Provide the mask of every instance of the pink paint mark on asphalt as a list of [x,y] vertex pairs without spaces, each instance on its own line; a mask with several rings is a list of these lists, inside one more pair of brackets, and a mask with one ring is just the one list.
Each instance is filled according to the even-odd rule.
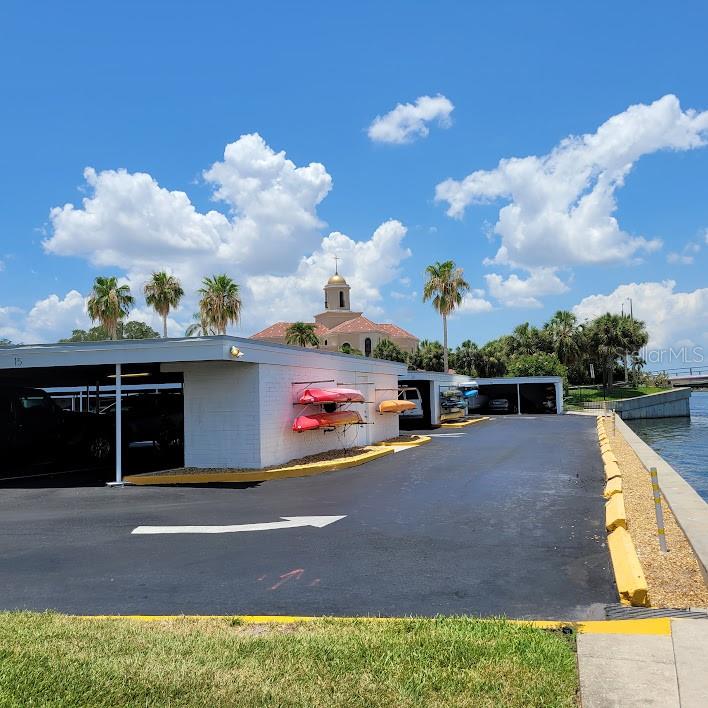
[[309,583],[309,587],[313,587],[318,585],[320,584],[320,580],[321,579],[317,578],[315,579]]
[[302,575],[304,573],[304,569],[295,569],[284,574],[280,575],[280,580],[268,589],[271,590],[275,590],[290,580],[295,579],[299,579]]
[[260,582],[264,580],[267,576],[265,575],[263,575],[256,579]]

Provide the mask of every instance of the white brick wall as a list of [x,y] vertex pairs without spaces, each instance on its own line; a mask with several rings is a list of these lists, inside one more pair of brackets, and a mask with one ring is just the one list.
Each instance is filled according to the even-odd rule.
[[[397,375],[392,373],[363,373],[306,366],[220,362],[172,364],[169,369],[184,371],[185,453],[185,466],[206,468],[233,467],[256,468],[280,464],[290,460],[333,449],[370,444],[398,435],[398,415],[377,413],[379,401],[396,397]],[[319,411],[321,407],[293,405],[299,392],[315,381],[323,382],[312,386],[325,387],[337,386],[360,389],[368,403],[351,405],[369,425],[357,426],[326,433],[320,430],[298,433],[292,431],[293,419],[302,413]]]
[[[376,409],[378,401],[396,396],[397,377],[393,374],[360,373],[308,367],[269,365],[260,365],[261,404],[261,464],[265,466],[284,463],[289,460],[329,450],[359,445],[366,445],[398,435],[398,417],[394,415],[379,415]],[[334,386],[360,389],[369,403],[359,404],[350,404],[351,409],[357,410],[369,425],[348,427],[344,430],[326,432],[319,430],[298,433],[292,432],[292,422],[297,415],[320,411],[320,407],[293,405],[299,392],[308,384],[292,382],[317,382],[311,386],[324,388]],[[378,390],[386,388],[395,390]]]
[[259,435],[260,430],[258,373],[259,364],[235,364],[228,362],[205,362],[179,365],[184,372],[185,466],[208,468],[231,467],[260,467],[260,452]]

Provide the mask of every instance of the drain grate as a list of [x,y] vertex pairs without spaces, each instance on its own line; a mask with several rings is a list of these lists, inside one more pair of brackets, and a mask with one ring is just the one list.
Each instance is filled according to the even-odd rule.
[[654,608],[632,607],[622,605],[618,603],[606,605],[605,610],[606,618],[616,620],[635,619],[658,618],[679,618],[702,619],[708,619],[708,611],[684,609],[672,608]]

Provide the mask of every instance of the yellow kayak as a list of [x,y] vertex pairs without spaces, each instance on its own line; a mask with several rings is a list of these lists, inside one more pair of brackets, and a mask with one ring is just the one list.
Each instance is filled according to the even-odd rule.
[[408,410],[413,410],[416,406],[414,402],[405,400],[393,399],[391,400],[384,400],[379,405],[379,412],[384,413],[399,413]]

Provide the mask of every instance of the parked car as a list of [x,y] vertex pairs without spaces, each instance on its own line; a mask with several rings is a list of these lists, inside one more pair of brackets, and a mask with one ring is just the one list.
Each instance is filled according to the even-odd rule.
[[34,388],[13,386],[0,386],[0,454],[3,460],[8,459],[22,463],[46,463],[58,461],[70,450],[79,446],[84,438],[85,430],[81,422],[64,412],[44,390]]
[[415,404],[415,408],[404,411],[400,414],[403,417],[411,419],[423,418],[423,406],[420,391],[414,387],[408,387],[401,390],[400,398],[411,402]]
[[[182,394],[173,392],[154,393],[150,392],[129,395],[122,399],[121,406],[122,439],[124,447],[137,447],[145,444],[156,446],[164,453],[169,455],[181,453],[183,445],[183,431],[184,423]],[[91,445],[96,454],[112,454],[115,435],[115,401],[101,410],[98,417],[100,424],[92,438]]]
[[488,405],[490,412],[512,412],[510,411],[516,412],[515,409],[507,398],[494,398],[489,401]]

